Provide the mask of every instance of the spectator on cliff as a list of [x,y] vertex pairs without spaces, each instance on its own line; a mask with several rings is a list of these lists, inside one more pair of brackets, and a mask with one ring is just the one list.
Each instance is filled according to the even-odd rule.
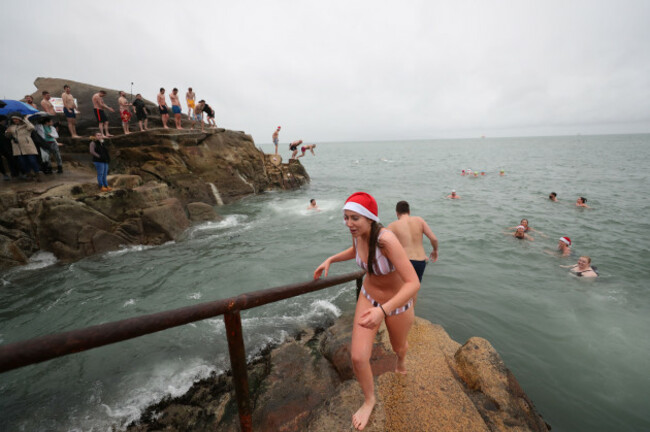
[[204,132],[204,126],[203,117],[204,109],[206,105],[205,100],[200,100],[196,105],[194,109],[194,115],[192,118],[192,124],[191,128],[194,129],[194,126],[197,121],[200,124],[201,128],[201,132]]
[[43,137],[46,143],[45,149],[48,153],[51,160],[53,156],[57,163],[57,173],[62,175],[63,171],[63,166],[59,148],[62,145],[55,140],[59,137],[52,120],[49,116],[43,120],[43,129],[44,135]]
[[108,186],[107,180],[107,176],[109,168],[110,157],[107,145],[104,140],[104,136],[99,132],[95,134],[95,139],[90,142],[89,151],[93,158],[93,164],[95,165],[97,172],[97,179],[99,188],[103,192],[110,191],[113,189]]
[[296,140],[298,141],[291,142],[289,145],[289,148],[292,152],[290,159],[295,159],[298,152],[298,146],[304,141],[300,140]]
[[11,114],[11,124],[5,132],[5,136],[11,138],[12,146],[12,154],[17,159],[22,171],[26,174],[30,174],[30,170],[34,172],[33,177],[40,182],[40,175],[37,149],[31,137],[31,132],[34,131],[34,127],[30,122],[28,117],[24,118],[18,113]]
[[32,96],[30,95],[25,95],[24,100],[25,98],[25,103],[38,110],[38,108],[36,104],[35,104]]
[[167,123],[169,118],[169,112],[165,97],[165,89],[160,87],[160,91],[157,97],[157,103],[159,108],[159,112],[161,116],[161,120],[163,125],[163,128],[168,129]]
[[178,88],[173,88],[171,95],[170,93],[170,98],[172,106],[172,111],[174,114],[174,118],[176,126],[176,129],[183,129],[181,125],[181,115],[182,111],[180,101],[178,94]]
[[206,103],[205,102],[204,112],[207,116],[207,122],[209,126],[209,127],[216,128],[215,115],[215,111]]
[[5,165],[2,161],[3,157],[7,162],[7,166],[12,178],[17,178],[19,174],[18,166],[16,160],[13,156],[12,145],[11,139],[4,135],[7,129],[5,116],[0,116],[0,173],[2,174],[5,181],[9,181],[10,178],[5,169]]
[[147,114],[149,113],[141,94],[138,93],[133,103],[133,111],[136,115],[137,120],[139,125],[140,131],[148,130],[147,124],[148,122]]
[[188,118],[192,119],[195,111],[194,112],[195,104],[195,100],[196,96],[195,93],[191,87],[189,87],[187,92],[186,93],[186,101],[188,108]]
[[64,114],[67,120],[69,130],[72,138],[80,138],[76,131],[76,113],[77,107],[74,98],[71,94],[71,90],[70,86],[66,84],[63,88],[62,98]]
[[133,105],[127,100],[125,91],[120,91],[119,94],[118,101],[120,116],[124,133],[126,135],[130,134],[129,126],[129,122],[131,118],[131,113],[129,107]]
[[109,125],[108,118],[103,108],[110,110],[108,111],[114,112],[114,109],[110,107],[105,104],[103,99],[106,95],[106,92],[103,90],[98,91],[100,92],[94,94],[92,97],[93,108],[94,114],[98,122],[99,130],[103,137],[110,137],[114,136],[109,133]]
[[302,146],[301,149],[302,154],[296,157],[299,158],[304,157],[307,150],[308,150],[315,156],[314,150],[313,150],[316,146],[316,144],[312,144],[310,145]]
[[272,135],[272,139],[275,147],[275,153],[277,156],[278,152],[279,138],[279,133],[281,129],[281,125],[280,127],[279,125]]

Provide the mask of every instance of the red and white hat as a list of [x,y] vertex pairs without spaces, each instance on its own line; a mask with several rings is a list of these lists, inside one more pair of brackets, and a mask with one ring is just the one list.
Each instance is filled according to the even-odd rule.
[[565,237],[561,237],[559,240],[563,242],[568,246],[571,246],[571,239],[569,237],[563,236]]
[[364,192],[357,192],[348,197],[342,210],[350,210],[360,214],[374,221],[379,222],[377,201],[372,196]]

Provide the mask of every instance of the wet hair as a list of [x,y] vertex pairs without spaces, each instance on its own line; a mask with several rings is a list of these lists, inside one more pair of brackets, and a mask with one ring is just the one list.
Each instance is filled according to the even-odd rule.
[[557,194],[555,192],[551,192],[549,195],[549,198],[553,197],[557,197]]
[[579,258],[586,258],[589,265],[591,264],[591,258],[588,256],[582,256]]
[[395,209],[397,214],[410,214],[410,207],[407,201],[399,201],[396,205]]
[[315,199],[310,199],[310,204],[314,203],[315,201]]
[[580,197],[580,198],[584,204],[585,203],[587,202],[587,199],[583,197]]
[[43,96],[49,94],[49,91],[45,90],[41,92],[43,93],[42,94]]
[[523,222],[526,221],[526,223],[529,223],[528,219],[524,219],[526,218],[522,219],[520,222],[523,226]]
[[514,237],[520,239],[524,239],[525,237],[525,233],[522,229],[521,233],[519,229],[514,233]]
[[383,225],[380,223],[375,221],[371,221],[371,225],[369,239],[368,256],[367,260],[368,266],[368,274],[375,274],[373,269],[376,262],[376,249],[378,246],[378,240],[379,234]]
[[68,86],[67,84],[63,86],[64,91],[66,88],[70,88],[69,85]]

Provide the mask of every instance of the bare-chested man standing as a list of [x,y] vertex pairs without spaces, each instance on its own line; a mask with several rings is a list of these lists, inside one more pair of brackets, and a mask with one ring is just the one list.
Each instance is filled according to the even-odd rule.
[[165,89],[160,87],[160,91],[157,97],[157,101],[159,109],[159,113],[161,114],[161,119],[163,124],[163,128],[168,128],[167,124],[169,117],[169,113],[165,97]]
[[195,107],[195,98],[196,96],[191,87],[189,87],[187,92],[186,93],[186,101],[188,108],[188,118],[193,119],[193,115],[195,111],[194,109]]
[[115,110],[105,104],[103,99],[107,93],[103,90],[101,90],[92,96],[93,110],[95,116],[98,122],[99,128],[99,132],[105,137],[110,137],[114,135],[109,134],[109,125],[108,118],[103,108],[110,110],[109,111],[113,112]]
[[62,98],[64,114],[67,120],[69,130],[72,138],[80,138],[76,131],[76,111],[77,107],[75,103],[74,98],[71,94],[71,90],[70,86],[66,84],[63,88]]
[[133,105],[127,100],[125,91],[120,91],[118,100],[120,116],[122,122],[123,130],[125,134],[130,134],[129,126],[129,122],[131,117],[129,107]]
[[183,129],[181,126],[181,113],[182,111],[178,94],[178,89],[175,87],[170,95],[170,98],[172,106],[172,110],[174,114],[174,117],[177,129]]
[[[396,206],[397,221],[391,223],[388,227],[396,236],[404,248],[421,282],[428,259],[435,263],[438,258],[438,239],[429,227],[427,223],[420,217],[410,215],[410,208],[408,202],[404,201],[399,201]],[[428,258],[425,253],[422,242],[423,234],[430,239],[433,250]],[[414,305],[417,300],[417,294],[414,300]]]
[[281,131],[281,126],[278,126],[276,130],[274,132],[272,136],[273,142],[275,146],[275,153],[277,156],[278,152],[279,136],[280,129]]
[[51,115],[56,115],[55,109],[50,101],[51,96],[49,92],[47,91],[43,91],[42,94],[43,98],[41,102],[41,106],[45,112]]

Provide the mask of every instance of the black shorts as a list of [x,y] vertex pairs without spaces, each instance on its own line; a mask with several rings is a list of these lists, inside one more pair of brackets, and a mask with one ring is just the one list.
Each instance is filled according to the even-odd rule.
[[68,118],[76,118],[76,115],[74,110],[68,110],[65,106],[63,109],[65,117]]
[[139,112],[141,111],[136,110],[136,117],[138,121],[142,121],[148,118],[145,112],[143,111]]
[[167,106],[164,106],[160,107],[159,105],[159,111],[161,115],[168,114],[168,111]]
[[95,109],[93,110],[96,118],[99,123],[107,122],[108,120],[104,110],[99,109]]
[[420,281],[421,283],[426,264],[426,260],[418,261],[420,260],[410,260],[410,261],[413,266]]

